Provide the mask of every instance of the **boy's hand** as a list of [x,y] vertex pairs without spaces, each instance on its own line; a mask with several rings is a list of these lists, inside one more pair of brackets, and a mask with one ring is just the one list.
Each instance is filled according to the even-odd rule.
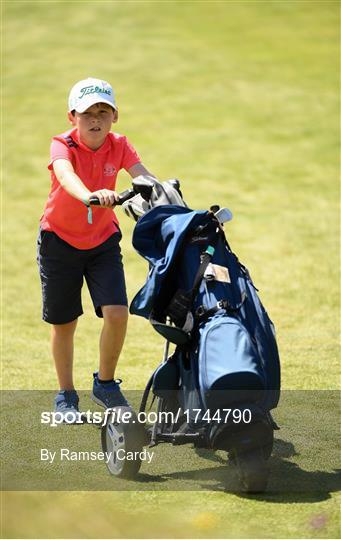
[[93,196],[96,196],[99,200],[101,206],[110,208],[114,206],[118,200],[118,193],[115,191],[113,191],[105,189],[101,189],[91,193],[88,195],[88,199]]

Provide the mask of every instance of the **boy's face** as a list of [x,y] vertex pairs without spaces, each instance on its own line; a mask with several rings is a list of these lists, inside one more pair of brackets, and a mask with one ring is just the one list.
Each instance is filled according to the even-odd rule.
[[118,118],[118,114],[110,105],[103,103],[97,103],[88,108],[85,112],[81,113],[75,112],[73,116],[72,113],[68,113],[68,117],[72,125],[78,129],[81,141],[93,150],[97,150],[104,142],[107,135],[110,131],[112,123],[116,122]]

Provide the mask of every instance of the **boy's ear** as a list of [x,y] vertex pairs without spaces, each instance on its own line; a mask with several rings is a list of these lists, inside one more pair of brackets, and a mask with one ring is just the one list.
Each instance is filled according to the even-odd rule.
[[75,116],[71,114],[73,113],[69,112],[68,113],[68,119],[70,123],[74,126],[75,124]]
[[112,123],[116,123],[118,120],[118,111],[116,110],[115,109],[113,115],[113,119]]

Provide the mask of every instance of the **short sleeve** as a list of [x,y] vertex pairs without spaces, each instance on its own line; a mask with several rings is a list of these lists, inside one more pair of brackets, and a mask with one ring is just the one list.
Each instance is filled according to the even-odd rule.
[[58,159],[65,159],[71,162],[72,162],[72,154],[68,146],[66,146],[63,142],[59,141],[61,140],[53,139],[50,148],[50,161],[48,165],[48,169],[51,170],[53,169],[53,162]]
[[125,137],[124,144],[124,148],[122,160],[122,166],[125,170],[129,171],[127,170],[134,165],[141,162],[141,159],[136,151],[126,138]]

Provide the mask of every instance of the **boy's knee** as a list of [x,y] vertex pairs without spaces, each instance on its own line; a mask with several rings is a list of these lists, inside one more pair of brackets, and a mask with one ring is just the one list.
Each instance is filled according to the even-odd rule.
[[51,330],[53,335],[64,336],[73,335],[76,329],[78,319],[76,319],[68,323],[56,324],[52,324],[51,326]]
[[108,306],[103,306],[101,307],[104,320],[106,322],[115,324],[120,323],[125,323],[128,319],[128,310],[127,306],[119,305],[112,305]]

